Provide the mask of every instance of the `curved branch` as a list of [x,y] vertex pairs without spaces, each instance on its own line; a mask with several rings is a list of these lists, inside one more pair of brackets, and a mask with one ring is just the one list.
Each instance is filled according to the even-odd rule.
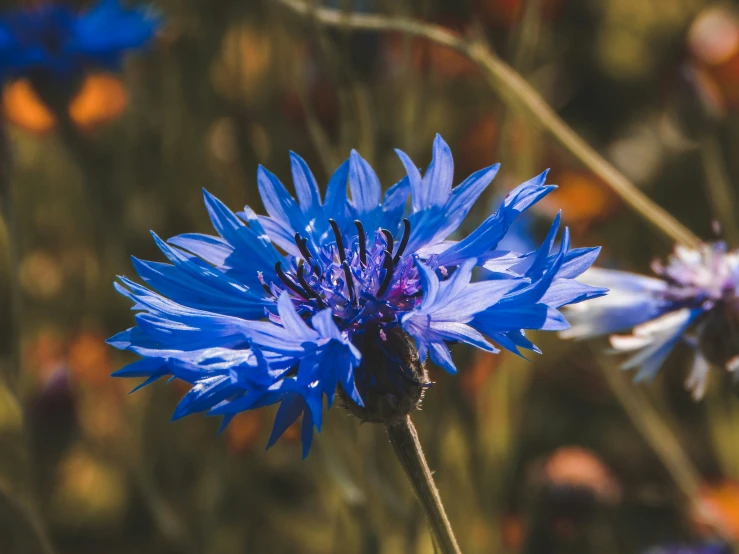
[[373,14],[358,14],[311,6],[299,0],[277,0],[283,5],[298,14],[312,19],[321,24],[356,30],[397,31],[420,37],[456,50],[476,63],[506,103],[522,109],[545,129],[568,151],[609,186],[633,209],[668,237],[686,246],[697,247],[701,241],[697,236],[642,192],[626,177],[582,139],[517,72],[504,62],[482,42],[467,39],[460,35],[441,26],[403,17],[395,17]]

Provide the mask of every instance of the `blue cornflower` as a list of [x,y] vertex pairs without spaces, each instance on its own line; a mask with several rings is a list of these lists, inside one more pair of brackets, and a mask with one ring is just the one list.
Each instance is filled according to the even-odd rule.
[[68,5],[49,3],[0,14],[0,78],[30,77],[40,79],[75,78],[88,68],[108,70],[118,70],[127,51],[143,47],[150,42],[160,25],[160,20],[147,10],[123,7],[118,0],[99,0],[87,10],[79,13]]
[[[153,237],[170,264],[134,260],[135,269],[150,289],[122,277],[116,288],[133,302],[138,325],[108,340],[117,348],[133,351],[144,358],[113,374],[120,377],[146,377],[145,385],[163,376],[173,376],[194,385],[177,407],[174,418],[201,411],[225,416],[224,424],[239,411],[280,403],[269,446],[301,415],[304,455],[309,451],[314,427],[321,431],[324,397],[329,408],[335,397],[363,420],[393,423],[416,407],[429,383],[424,364],[427,357],[451,373],[457,372],[447,344],[461,342],[492,352],[499,351],[490,341],[519,354],[519,347],[539,351],[525,336],[524,329],[561,330],[569,326],[557,308],[604,294],[604,290],[574,281],[596,258],[600,248],[570,249],[567,229],[557,250],[554,245],[560,222],[557,216],[540,250],[525,254],[495,249],[516,217],[555,188],[545,184],[546,172],[517,187],[477,229],[460,241],[447,240],[497,173],[498,164],[478,171],[453,189],[453,159],[447,144],[437,135],[433,148],[433,159],[423,176],[404,153],[397,151],[408,175],[383,193],[373,168],[355,152],[331,176],[323,199],[308,166],[298,155],[290,154],[297,202],[274,175],[260,166],[257,183],[268,216],[257,216],[249,207],[236,215],[206,191],[205,203],[218,236],[183,234],[166,241]],[[486,280],[474,281],[472,271],[479,266],[487,270]],[[524,273],[516,272],[516,266],[530,260]]]
[[631,329],[631,335],[610,335],[610,343],[616,351],[631,354],[622,367],[626,369],[638,368],[637,381],[653,378],[675,345],[682,340],[691,346],[694,352],[693,366],[685,385],[697,400],[705,393],[709,369],[713,365],[724,368],[736,376],[739,363],[739,251],[727,251],[725,243],[717,242],[693,250],[678,245],[666,265],[656,262],[651,266],[659,279],[620,271],[592,268],[582,278],[591,285],[606,286],[610,289],[608,296],[569,311],[574,326],[562,334],[571,337],[587,337],[605,335]]

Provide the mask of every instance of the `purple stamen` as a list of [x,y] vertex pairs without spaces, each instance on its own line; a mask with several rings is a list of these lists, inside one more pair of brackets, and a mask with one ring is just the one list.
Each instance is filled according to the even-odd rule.
[[307,281],[304,275],[304,265],[302,261],[298,264],[297,277],[298,281],[303,288],[310,297],[315,299],[318,303],[319,307],[322,309],[326,307],[322,297],[315,291]]
[[342,267],[344,271],[346,278],[346,283],[348,290],[350,299],[353,303],[357,304],[357,298],[356,293],[354,287],[354,282],[353,277],[348,263],[345,259],[342,263]]
[[281,263],[277,262],[275,265],[275,270],[278,276],[283,283],[289,288],[304,299],[309,299],[309,294],[298,286],[297,284],[293,282],[283,270],[281,267]]
[[274,295],[270,288],[264,279],[263,273],[259,270],[257,273],[258,279],[262,287],[269,296],[274,297]]
[[389,230],[385,229],[380,229],[381,233],[384,235],[386,242],[386,250],[391,253],[392,253],[394,244],[394,241],[392,233]]
[[362,224],[359,220],[355,220],[354,223],[357,228],[358,232],[358,237],[360,253],[360,259],[362,263],[365,267],[367,263],[366,250],[366,237],[364,229]]
[[303,256],[305,261],[309,261],[312,257],[310,252],[307,247],[307,239],[300,236],[300,234],[296,232],[294,236],[294,241],[299,250]]
[[335,220],[329,218],[329,223],[331,226],[336,239],[336,243],[339,255],[339,261],[344,263],[346,256],[342,236],[340,231],[338,225]]
[[392,261],[392,256],[389,250],[384,251],[383,267],[385,270],[385,274],[381,285],[376,294],[377,298],[381,298],[384,294],[389,286],[392,278],[394,269]]
[[408,243],[410,237],[410,233],[411,227],[410,222],[406,217],[403,220],[404,229],[403,234],[398,250],[393,259],[393,265],[397,265]]

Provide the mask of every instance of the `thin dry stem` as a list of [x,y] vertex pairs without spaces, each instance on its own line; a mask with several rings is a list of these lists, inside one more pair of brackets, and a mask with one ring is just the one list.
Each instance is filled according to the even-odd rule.
[[566,124],[546,102],[519,74],[503,61],[484,43],[466,38],[441,26],[403,17],[349,13],[326,8],[318,8],[297,0],[277,0],[301,16],[309,16],[319,23],[348,29],[384,31],[396,31],[423,38],[456,50],[474,61],[487,77],[491,85],[506,103],[524,111],[584,165],[611,187],[628,205],[668,237],[686,246],[697,247],[701,242],[698,237],[638,189],[635,185],[584,141],[570,126]]

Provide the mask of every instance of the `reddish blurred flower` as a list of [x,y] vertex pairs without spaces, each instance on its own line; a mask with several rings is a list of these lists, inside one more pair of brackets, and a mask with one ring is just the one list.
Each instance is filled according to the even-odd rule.
[[572,446],[574,447],[563,447],[557,450],[549,457],[544,466],[543,479],[548,486],[556,489],[574,491],[578,490],[588,492],[593,495],[594,499],[603,504],[614,504],[619,502],[621,497],[621,487],[609,468],[596,454],[586,449]]
[[507,514],[502,518],[501,531],[503,543],[507,550],[516,551],[520,550],[524,542],[525,534],[525,527],[524,522],[521,516],[517,514]]
[[[509,28],[514,26],[518,22],[522,16],[526,5],[525,0],[478,0],[477,5],[480,16],[486,23],[492,26]],[[564,5],[565,0],[541,0],[539,9],[541,14],[541,18],[545,21],[552,21],[558,17]]]
[[[689,51],[698,70],[703,71],[702,80],[711,79],[719,90],[727,108],[734,109],[739,107],[739,19],[734,11],[724,7],[712,7],[704,10],[696,18],[690,28],[687,41]],[[714,86],[710,84],[709,89]]]
[[[399,71],[405,71],[406,55],[409,56],[408,61],[412,68],[421,73],[432,73],[445,80],[449,80],[462,77],[468,77],[478,73],[477,65],[467,57],[453,49],[424,39],[413,39],[401,34],[393,33],[388,35],[383,44],[386,56],[391,64]],[[406,48],[410,48],[408,54],[406,54]],[[449,30],[456,30],[452,26]]]
[[[459,149],[460,153],[457,157],[459,169],[465,173],[470,173],[480,167],[486,166],[496,162],[499,129],[496,117],[492,112],[476,118],[464,133]],[[505,138],[510,141],[510,136]]]

